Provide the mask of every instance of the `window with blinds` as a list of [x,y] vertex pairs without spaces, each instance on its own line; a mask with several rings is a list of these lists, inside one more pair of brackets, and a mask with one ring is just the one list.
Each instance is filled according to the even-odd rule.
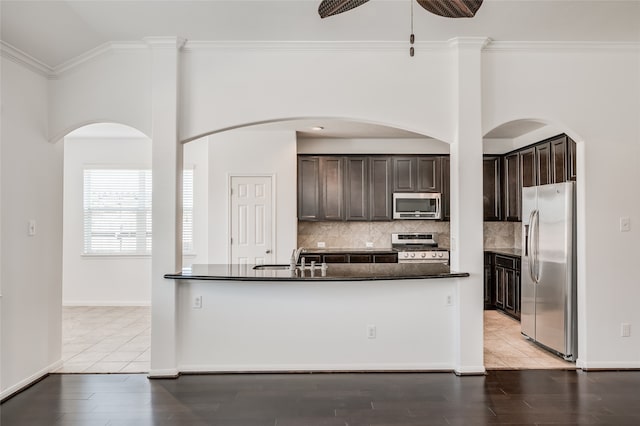
[[[151,169],[84,168],[84,254],[105,255],[150,255],[152,247],[152,180]],[[193,169],[185,169],[183,183],[183,253],[193,252]]]

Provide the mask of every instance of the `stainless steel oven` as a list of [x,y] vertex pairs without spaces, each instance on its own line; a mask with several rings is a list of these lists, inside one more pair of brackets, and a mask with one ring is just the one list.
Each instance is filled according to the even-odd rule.
[[435,239],[437,234],[431,233],[392,233],[392,248],[398,252],[398,263],[440,263],[449,264],[449,251],[446,249],[439,248]]

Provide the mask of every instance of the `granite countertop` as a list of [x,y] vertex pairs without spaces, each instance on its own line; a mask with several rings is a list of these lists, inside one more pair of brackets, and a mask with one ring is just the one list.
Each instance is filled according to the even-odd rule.
[[391,248],[304,248],[301,254],[309,253],[326,254],[359,253],[368,253],[375,254],[388,253],[390,254],[395,253],[398,251]]
[[318,268],[312,277],[310,270],[306,270],[304,276],[286,269],[282,270],[253,270],[254,265],[222,264],[197,264],[185,269],[181,273],[167,274],[163,277],[168,279],[189,280],[259,281],[363,281],[447,278],[458,277],[469,277],[468,273],[451,271],[448,265],[423,263],[419,264],[395,263],[364,263],[362,264],[329,264],[324,277]]
[[490,249],[485,247],[484,251],[493,253],[516,257],[521,257],[522,255],[522,250],[519,248],[494,248]]

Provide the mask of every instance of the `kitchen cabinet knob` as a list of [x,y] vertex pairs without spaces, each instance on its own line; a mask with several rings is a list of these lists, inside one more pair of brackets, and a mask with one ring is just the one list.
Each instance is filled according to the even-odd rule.
[[265,251],[266,254],[270,254],[271,252],[271,250],[269,249]]

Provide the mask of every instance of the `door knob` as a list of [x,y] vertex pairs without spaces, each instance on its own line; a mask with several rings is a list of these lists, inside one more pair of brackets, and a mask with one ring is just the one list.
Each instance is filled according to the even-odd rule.
[[269,249],[265,251],[266,254],[270,254],[271,252],[271,250]]

